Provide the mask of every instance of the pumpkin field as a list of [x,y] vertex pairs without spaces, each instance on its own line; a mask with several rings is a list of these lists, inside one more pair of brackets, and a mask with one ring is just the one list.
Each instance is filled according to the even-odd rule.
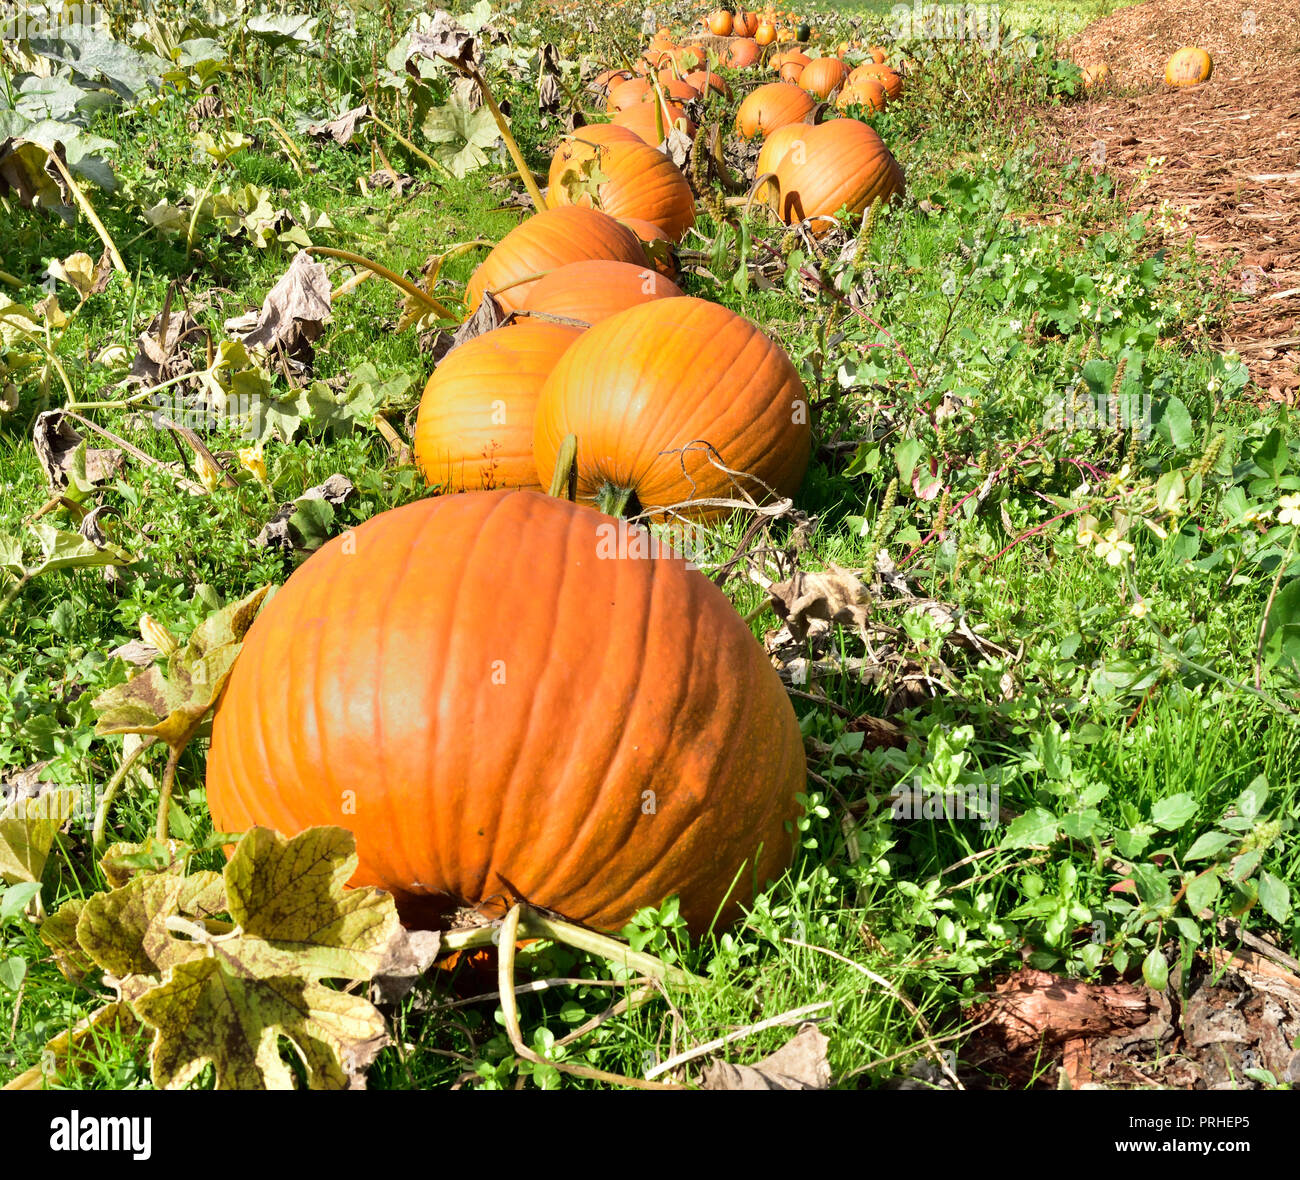
[[15,1090],[507,1089],[1274,1090],[1300,1086],[1300,438],[1290,413],[1300,390],[1300,148],[1295,127],[1300,0],[1246,9],[1220,0],[1020,0],[999,4],[818,0],[814,7],[463,0],[446,9],[382,0],[148,6],[0,0],[0,1084]]

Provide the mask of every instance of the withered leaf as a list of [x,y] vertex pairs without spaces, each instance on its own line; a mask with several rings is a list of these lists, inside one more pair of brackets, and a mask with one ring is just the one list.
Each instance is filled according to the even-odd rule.
[[152,664],[126,682],[106,690],[92,703],[98,717],[96,732],[102,735],[124,733],[154,734],[174,749],[183,748],[216,700],[234,664],[245,636],[271,588],[266,586],[207,617],[194,631],[188,642],[170,655],[165,668]]
[[9,884],[39,881],[56,835],[72,816],[76,808],[77,792],[71,789],[49,791],[36,797],[17,800],[0,813],[0,879]]
[[715,1062],[705,1071],[702,1088],[706,1090],[824,1090],[829,1088],[831,1072],[827,1056],[828,1039],[813,1023],[804,1023],[794,1037],[775,1053],[753,1065],[736,1065],[726,1062]]
[[814,620],[851,625],[863,631],[869,619],[871,602],[870,592],[859,576],[851,571],[831,563],[825,572],[796,571],[788,581],[773,584],[768,591],[772,598],[772,609],[786,624],[792,636],[797,640],[805,638]]
[[306,129],[307,134],[314,139],[323,140],[331,140],[340,146],[346,146],[364,125],[370,121],[372,113],[368,104],[361,104],[342,113],[334,119],[310,124]]
[[420,77],[416,59],[421,57],[442,59],[462,70],[476,67],[479,57],[478,45],[475,37],[457,23],[446,10],[437,10],[432,15],[429,27],[425,30],[413,32],[410,39],[405,69],[414,77]]
[[33,429],[33,442],[39,461],[51,488],[57,490],[65,488],[80,476],[91,485],[100,485],[116,477],[125,466],[125,455],[117,448],[86,448],[78,454],[84,443],[83,437],[63,411],[53,410],[38,414]]
[[[267,295],[253,327],[241,337],[246,348],[261,347],[272,353],[279,346],[292,356],[321,336],[326,321],[330,318],[332,286],[325,266],[317,262],[305,251],[299,251],[285,273]],[[232,330],[242,327],[241,321],[228,321],[225,328]]]

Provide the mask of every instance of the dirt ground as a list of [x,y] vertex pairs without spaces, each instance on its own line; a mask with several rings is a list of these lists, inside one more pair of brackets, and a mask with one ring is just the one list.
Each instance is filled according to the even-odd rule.
[[[1292,404],[1300,397],[1300,97],[1300,0],[1147,0],[1092,24],[1066,43],[1065,49],[1079,65],[1106,61],[1113,73],[1113,89],[1052,112],[1049,119],[1069,153],[1093,161],[1113,174],[1135,209],[1159,211],[1185,223],[1203,257],[1230,263],[1229,287],[1236,295],[1221,329],[1221,347],[1241,352],[1263,397]],[[1185,44],[1207,49],[1215,63],[1210,83],[1176,90],[1163,85],[1163,67],[1169,54]]]

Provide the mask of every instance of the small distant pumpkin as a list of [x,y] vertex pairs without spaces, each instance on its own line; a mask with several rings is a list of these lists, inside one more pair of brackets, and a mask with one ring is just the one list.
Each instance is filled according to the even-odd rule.
[[768,21],[764,21],[758,25],[754,34],[754,38],[757,44],[763,47],[770,45],[777,40],[777,31],[774,25]]
[[1176,87],[1194,86],[1209,81],[1213,72],[1213,62],[1208,52],[1196,47],[1181,47],[1168,59],[1165,69],[1165,80],[1168,85]]
[[1082,66],[1082,83],[1085,90],[1101,89],[1109,84],[1111,77],[1111,71],[1109,65],[1104,62],[1097,62]]

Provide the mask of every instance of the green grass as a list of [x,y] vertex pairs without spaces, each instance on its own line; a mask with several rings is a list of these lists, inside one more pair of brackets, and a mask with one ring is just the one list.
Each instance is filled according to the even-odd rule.
[[[928,670],[928,688],[909,696],[841,670],[820,681],[827,705],[795,696],[813,771],[797,861],[737,929],[690,944],[669,908],[639,920],[645,950],[678,959],[709,982],[609,1020],[566,1047],[554,1043],[606,1007],[618,988],[554,988],[520,1001],[525,1036],[545,1055],[639,1076],[654,1059],[791,1010],[827,1002],[831,1067],[840,1086],[881,1085],[927,1054],[925,1037],[957,1034],[980,983],[1022,961],[1091,978],[1138,977],[1154,950],[1184,954],[1219,937],[1215,919],[1240,910],[1245,924],[1297,948],[1300,928],[1264,882],[1298,883],[1296,680],[1285,659],[1260,665],[1255,641],[1276,580],[1275,611],[1292,611],[1294,528],[1242,520],[1243,505],[1269,511],[1295,486],[1295,440],[1284,413],[1256,408],[1240,367],[1215,352],[1212,331],[1225,303],[1215,279],[1174,231],[1130,218],[1105,178],[1058,161],[1036,118],[1044,103],[1069,100],[1049,59],[993,71],[957,46],[915,75],[906,99],[875,122],[908,171],[909,200],[876,220],[848,262],[818,256],[754,213],[748,226],[751,257],[784,259],[775,290],[745,282],[738,237],[702,214],[686,288],[756,318],[790,351],[814,398],[819,449],[797,505],[818,520],[799,567],[869,569],[882,549],[904,567],[918,594],[947,604],[992,647],[979,653],[907,606],[880,600],[873,613],[897,668]],[[184,637],[215,607],[291,574],[292,562],[249,545],[275,506],[339,471],[360,490],[332,523],[336,532],[424,493],[411,468],[394,468],[382,438],[365,423],[267,445],[269,492],[250,479],[200,498],[136,461],[104,492],[116,541],[141,557],[110,584],[96,569],[36,577],[0,618],[0,762],[11,768],[48,760],[46,778],[102,787],[121,757],[121,741],[94,737],[93,697],[128,674],[107,652],[136,637],[143,613]],[[388,158],[428,187],[404,198],[359,189],[371,152],[297,142],[317,170],[300,179],[262,117],[337,112],[396,38],[379,12],[326,68],[283,53],[240,59],[221,87],[229,129],[259,140],[218,169],[219,186],[261,185],[295,215],[301,202],[332,219],[315,241],[362,252],[409,276],[452,243],[501,236],[515,221],[484,183],[499,167],[446,181],[385,136]],[[192,245],[147,229],[138,210],[211,182],[212,162],[194,157],[187,100],[175,98],[154,111],[99,115],[92,129],[113,141],[122,194],[91,194],[138,283],[92,296],[56,345],[78,403],[115,401],[118,372],[93,361],[110,344],[128,349],[177,284],[218,341],[224,319],[258,305],[289,259],[201,221]],[[495,983],[438,971],[393,1016],[394,1041],[370,1071],[371,1087],[559,1085],[559,1073],[516,1061],[490,1002],[427,1010]],[[25,963],[21,990],[0,989],[0,1077],[32,1067],[46,1041],[103,1003],[103,987],[66,981],[27,920],[0,925],[0,959]],[[391,417],[407,437],[429,363],[414,332],[396,333],[393,290],[372,279],[335,304],[333,323],[317,345],[315,377],[346,377],[363,362],[412,382]],[[63,404],[62,385],[23,379],[20,408],[0,425],[0,531],[16,537],[49,494],[29,439],[34,412]],[[35,305],[47,260],[100,249],[88,227],[21,209],[0,201],[3,268],[27,284],[12,296]],[[1260,851],[1248,882],[1225,882],[1204,919],[1175,899],[1188,851],[1233,808],[1247,820],[1230,851]],[[1049,430],[1044,420],[1081,378],[1086,389],[1150,398],[1152,432]],[[1005,822],[890,817],[891,792],[912,785],[999,796]],[[45,911],[105,886],[80,817],[61,840],[42,879]],[[107,1088],[149,1084],[140,1035],[107,1034],[77,1084]],[[202,738],[182,758],[171,830],[196,846],[208,837]],[[111,819],[115,839],[138,842],[151,830],[160,762],[131,777]],[[1004,5],[1012,24],[1063,36],[1115,4]],[[520,953],[523,975],[608,979],[606,964],[547,942]],[[88,416],[166,463],[182,458],[144,416],[106,408]],[[541,128],[525,87],[506,83],[528,161],[543,171],[557,128]],[[1085,508],[1134,547],[1116,567],[1076,540]],[[845,720],[889,714],[906,747],[869,749]],[[801,268],[820,268],[826,285],[864,291],[863,318],[797,280]],[[525,9],[519,15],[568,53],[583,49],[574,27]],[[910,474],[933,457],[948,491],[930,499],[912,493]],[[819,654],[825,663],[862,656],[862,640],[843,627]],[[781,1027],[739,1041],[735,1057],[751,1061],[789,1038]],[[437,292],[453,300],[481,254],[448,262]],[[726,585],[739,612],[756,612],[763,594],[742,576]],[[725,557],[747,523],[730,521],[712,541]],[[1271,793],[1257,816],[1242,799],[1262,775]],[[759,638],[778,624],[770,609],[751,618]],[[242,441],[216,434],[208,446],[230,452]],[[1111,889],[1136,874],[1144,896]],[[47,519],[74,528],[74,514],[57,507]],[[218,869],[222,856],[207,850],[195,864]]]

